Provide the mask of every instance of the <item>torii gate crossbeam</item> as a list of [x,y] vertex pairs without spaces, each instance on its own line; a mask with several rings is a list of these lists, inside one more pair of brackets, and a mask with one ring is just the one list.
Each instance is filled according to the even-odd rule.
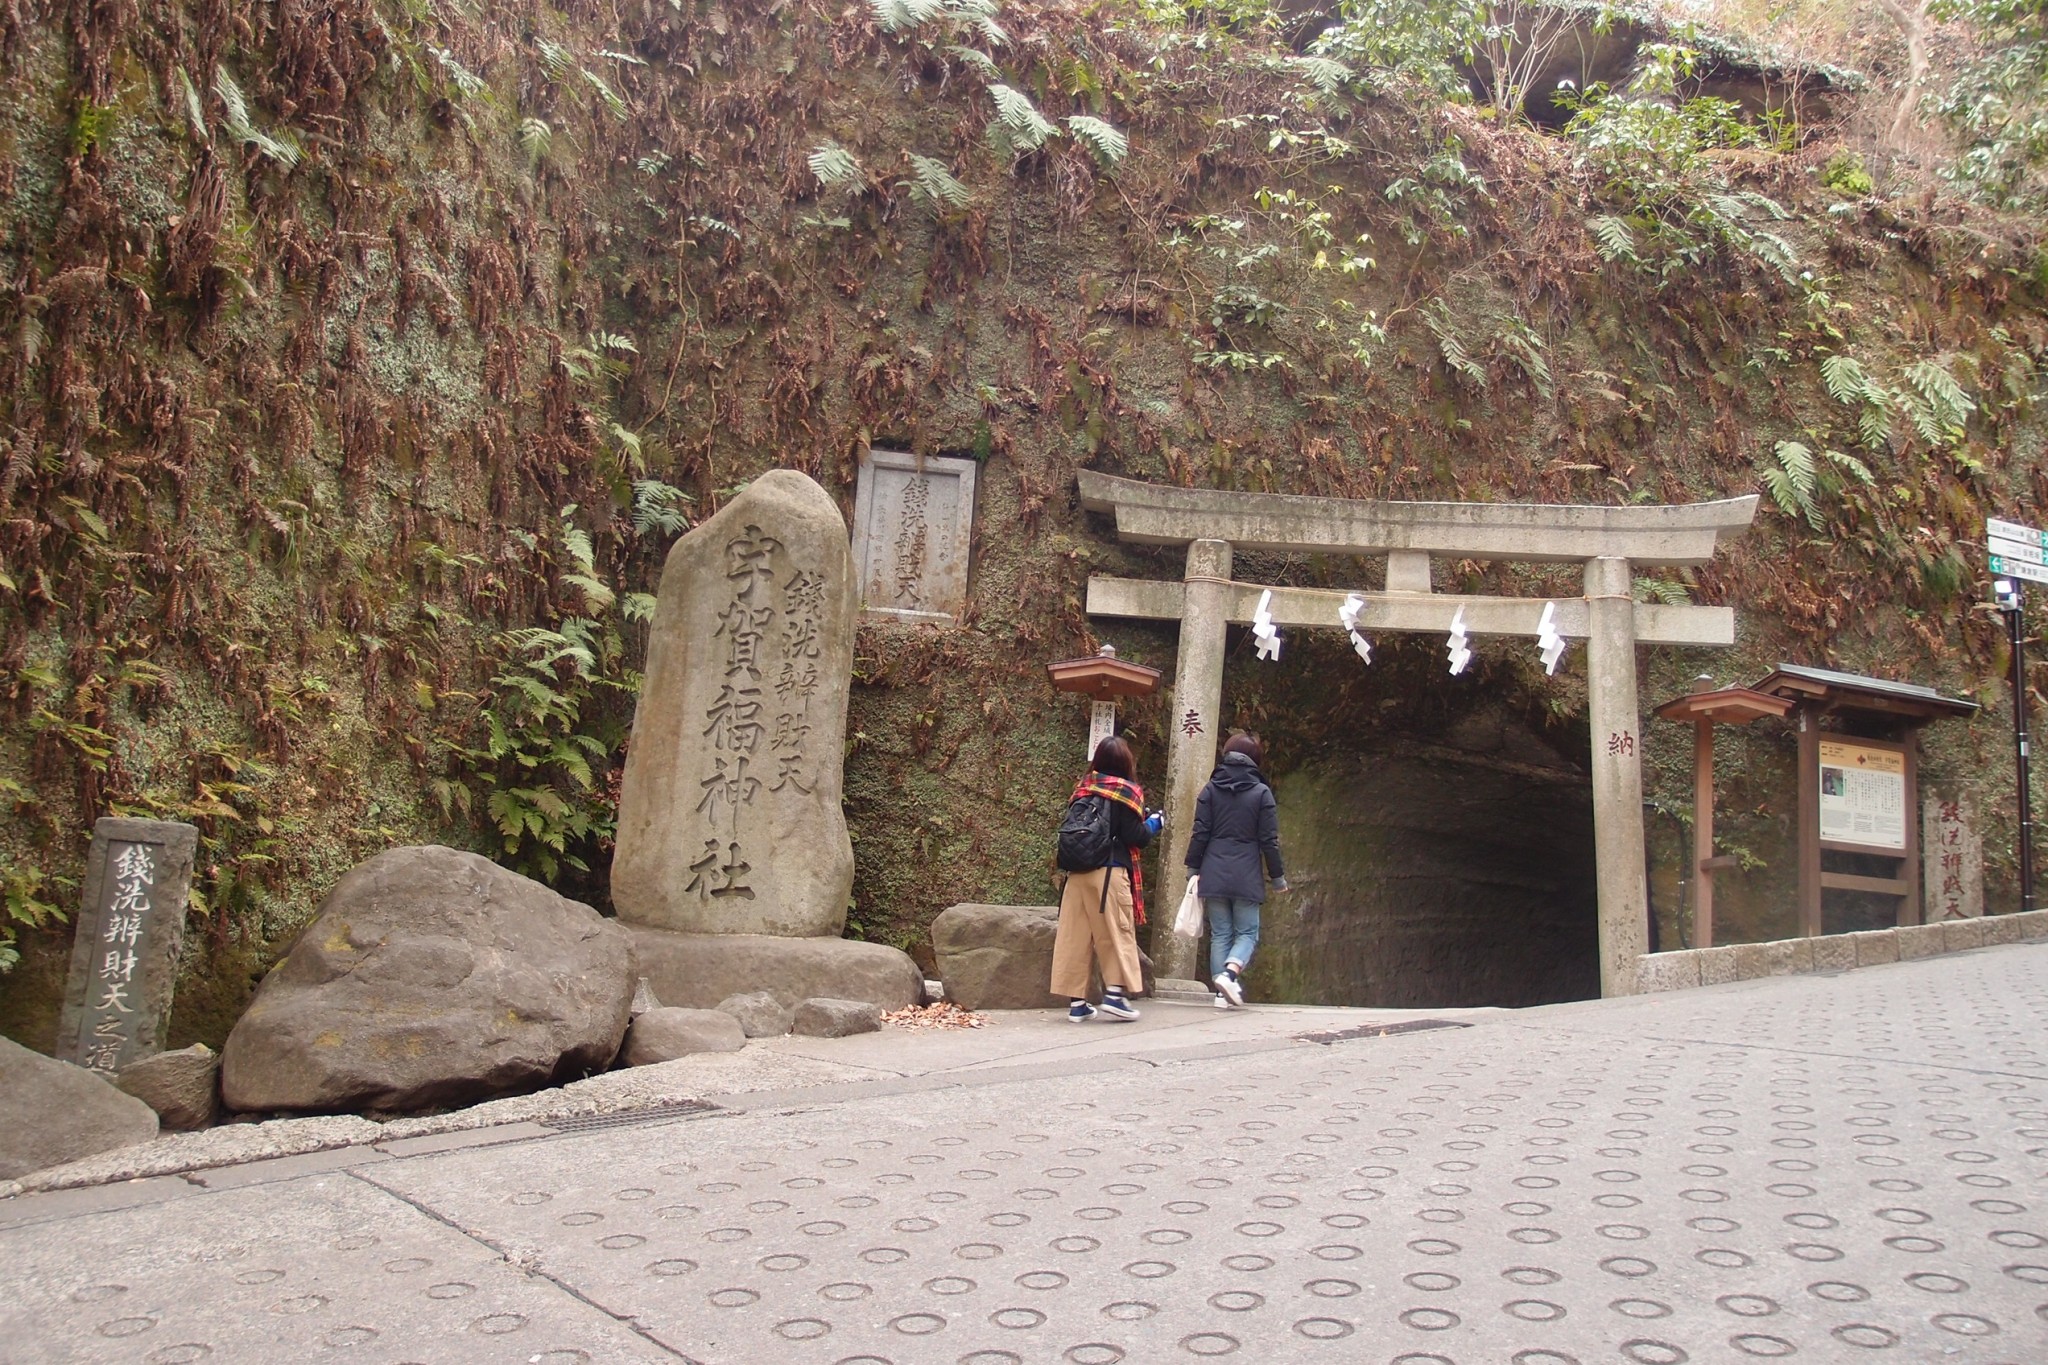
[[[1220,715],[1225,626],[1249,622],[1263,586],[1232,581],[1233,549],[1387,556],[1387,591],[1361,595],[1360,630],[1445,632],[1461,606],[1470,635],[1535,636],[1543,600],[1433,593],[1430,557],[1584,563],[1583,596],[1557,600],[1556,629],[1587,644],[1602,995],[1633,994],[1637,958],[1646,950],[1648,909],[1641,802],[1640,725],[1634,651],[1636,643],[1727,647],[1735,640],[1732,609],[1636,603],[1632,595],[1633,565],[1704,564],[1727,535],[1738,534],[1755,518],[1756,495],[1699,504],[1627,507],[1375,502],[1155,486],[1084,470],[1078,480],[1086,508],[1115,515],[1120,537],[1136,543],[1188,546],[1182,583],[1090,577],[1089,614],[1181,622],[1167,786],[1169,905],[1177,901],[1185,883],[1184,860],[1199,792],[1213,761]],[[1278,626],[1335,628],[1343,592],[1275,587],[1269,612]],[[1170,937],[1157,947],[1160,976],[1192,976],[1199,945]]]

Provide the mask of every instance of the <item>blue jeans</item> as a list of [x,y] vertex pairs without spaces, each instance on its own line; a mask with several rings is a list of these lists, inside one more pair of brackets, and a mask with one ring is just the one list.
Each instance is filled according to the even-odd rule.
[[1260,902],[1247,899],[1214,897],[1204,897],[1209,929],[1211,976],[1222,974],[1228,962],[1235,961],[1241,969],[1249,966],[1260,935]]

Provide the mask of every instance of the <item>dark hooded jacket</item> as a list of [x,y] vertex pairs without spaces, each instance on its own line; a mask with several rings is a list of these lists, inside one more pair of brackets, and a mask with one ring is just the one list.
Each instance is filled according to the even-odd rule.
[[1265,873],[1277,882],[1284,877],[1278,835],[1277,804],[1270,788],[1248,756],[1235,753],[1225,755],[1198,797],[1194,826],[1185,861],[1187,868],[1199,877],[1200,895],[1263,902],[1266,888],[1260,865],[1262,854]]

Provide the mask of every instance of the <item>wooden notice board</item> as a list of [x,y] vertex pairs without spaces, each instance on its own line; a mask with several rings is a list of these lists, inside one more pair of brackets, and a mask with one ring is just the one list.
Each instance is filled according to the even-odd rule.
[[[1814,893],[1801,898],[1811,922],[1803,927],[1808,934],[1820,934],[1821,893],[1832,890],[1881,894],[1898,898],[1897,924],[1917,924],[1921,917],[1916,743],[1875,740],[1837,733],[1810,731],[1802,736],[1802,815],[1800,835],[1802,870],[1813,876]],[[1823,853],[1871,855],[1896,861],[1893,876],[1877,876],[1825,870]]]

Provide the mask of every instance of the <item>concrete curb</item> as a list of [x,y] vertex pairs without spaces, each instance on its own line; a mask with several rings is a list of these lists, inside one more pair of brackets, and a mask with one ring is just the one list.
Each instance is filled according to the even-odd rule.
[[1639,995],[1774,976],[1842,971],[1994,945],[2048,940],[2048,909],[1838,935],[1645,954],[1636,959]]

